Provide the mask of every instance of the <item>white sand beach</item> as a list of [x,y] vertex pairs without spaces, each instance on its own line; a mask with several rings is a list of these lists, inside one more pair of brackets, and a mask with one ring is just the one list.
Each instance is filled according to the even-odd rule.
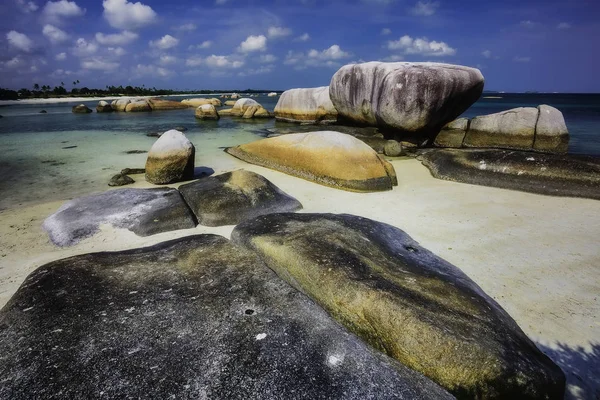
[[[418,160],[404,158],[391,160],[398,174],[399,186],[388,192],[362,194],[348,192],[326,187],[264,168],[248,164],[218,152],[204,163],[215,169],[215,173],[242,168],[260,173],[305,205],[301,212],[349,213],[388,223],[405,231],[423,246],[457,266],[467,274],[504,308],[518,323],[528,336],[562,367],[566,374],[571,394],[600,393],[599,375],[600,360],[590,354],[600,346],[600,254],[598,244],[600,233],[600,202],[586,199],[551,197],[501,189],[456,183],[434,179]],[[103,226],[99,234],[70,248],[59,248],[50,243],[48,237],[41,227],[43,220],[57,209],[62,201],[0,211],[0,304],[4,306],[30,272],[47,262],[88,252],[113,251],[151,245],[163,241],[192,234],[213,233],[229,237],[234,226],[214,228],[199,226],[194,229],[164,233],[149,237],[139,237],[129,231]],[[135,175],[136,184],[128,187],[149,187],[141,175]]]
[[[120,96],[110,96],[88,97],[74,97],[52,98],[37,98],[14,100],[0,100],[0,106],[5,105],[16,105],[20,104],[24,105],[47,104],[55,104],[77,102],[88,102],[105,100],[103,101],[110,101],[122,98],[135,98],[139,99],[159,97],[181,97],[192,96],[189,94],[173,94],[171,95],[145,96],[136,96],[134,95],[130,96],[126,95]],[[193,95],[197,97],[210,96],[218,96],[222,95],[220,92],[208,95]]]

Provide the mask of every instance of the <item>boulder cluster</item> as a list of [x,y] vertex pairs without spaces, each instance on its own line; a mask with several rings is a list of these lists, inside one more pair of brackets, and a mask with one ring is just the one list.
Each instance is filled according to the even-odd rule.
[[239,100],[233,101],[226,101],[225,106],[232,106],[232,108],[217,111],[216,108],[210,108],[202,106],[196,109],[196,118],[201,119],[217,119],[221,116],[227,116],[240,117],[244,119],[263,118],[271,118],[272,114],[261,105],[261,104],[254,100],[249,98],[240,98]]

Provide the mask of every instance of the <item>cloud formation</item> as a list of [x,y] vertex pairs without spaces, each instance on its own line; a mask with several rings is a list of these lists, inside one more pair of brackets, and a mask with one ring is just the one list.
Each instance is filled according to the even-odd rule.
[[139,35],[136,33],[125,30],[120,33],[110,34],[96,33],[95,38],[97,42],[103,45],[114,46],[121,46],[126,45],[138,39]]
[[430,41],[426,38],[413,38],[407,35],[406,35],[395,41],[388,41],[387,48],[390,50],[402,50],[407,55],[416,55],[440,57],[445,56],[451,56],[455,55],[457,51],[444,42]]
[[69,39],[69,35],[64,31],[50,24],[46,24],[43,28],[42,32],[44,36],[45,36],[54,44],[58,44],[66,41]]
[[247,53],[259,51],[265,51],[267,47],[267,39],[264,35],[260,35],[256,36],[252,35],[247,37],[248,38],[239,45],[238,51],[243,53]]
[[168,34],[157,40],[148,42],[150,43],[148,44],[152,47],[164,50],[169,49],[175,47],[179,44],[179,40]]
[[104,0],[102,4],[104,9],[103,14],[104,17],[111,26],[118,29],[130,29],[128,30],[137,29],[146,26],[155,22],[157,18],[156,12],[149,6],[145,5],[140,2],[133,3],[126,0]]
[[411,10],[411,14],[419,16],[430,16],[435,14],[440,5],[439,1],[418,1],[415,5]]
[[34,42],[25,34],[12,30],[6,34],[7,40],[12,47],[21,51],[26,52],[31,52],[34,47]]

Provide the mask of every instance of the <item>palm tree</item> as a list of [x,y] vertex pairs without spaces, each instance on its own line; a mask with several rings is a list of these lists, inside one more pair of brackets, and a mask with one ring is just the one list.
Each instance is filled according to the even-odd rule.
[[65,86],[65,83],[63,82],[62,81],[60,86],[63,87]]
[[38,83],[36,83],[33,85],[33,89],[36,91],[39,91],[40,87]]

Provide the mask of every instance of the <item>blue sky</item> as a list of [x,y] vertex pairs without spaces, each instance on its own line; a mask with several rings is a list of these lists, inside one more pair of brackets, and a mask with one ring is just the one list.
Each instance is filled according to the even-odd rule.
[[545,1],[507,0],[498,1],[402,0],[253,0],[168,1],[88,0],[3,0],[0,9],[0,87],[31,88],[34,83],[56,85],[63,81],[69,89],[75,79],[80,81],[79,87],[103,87],[107,85],[141,85],[179,89],[281,89],[327,85],[340,65],[363,61],[433,61],[479,67],[486,78],[486,89],[507,91],[600,92],[597,68],[600,62],[600,0]]

